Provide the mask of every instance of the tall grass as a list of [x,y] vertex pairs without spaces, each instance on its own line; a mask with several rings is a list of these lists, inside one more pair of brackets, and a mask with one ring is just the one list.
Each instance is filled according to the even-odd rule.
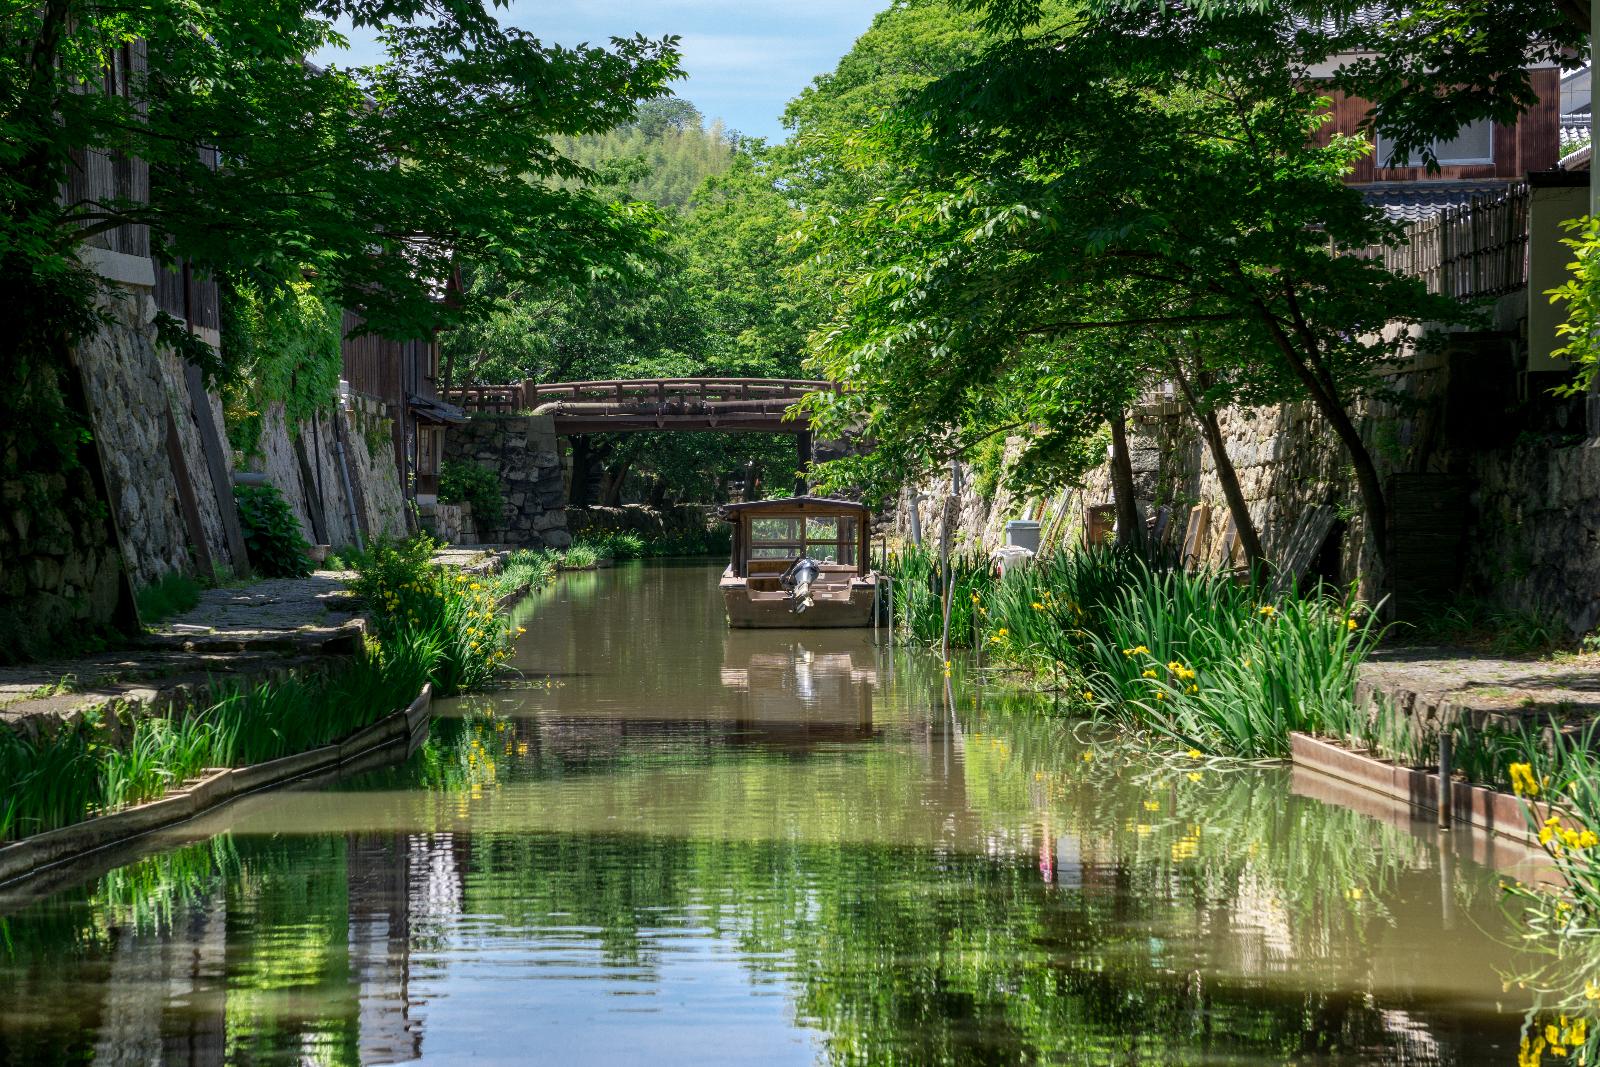
[[[295,673],[261,683],[222,685],[209,705],[169,719],[147,718],[118,729],[101,714],[37,742],[0,730],[0,842],[80,821],[95,814],[150,799],[211,767],[242,766],[286,756],[335,742],[404,706],[430,681],[441,696],[480,687],[490,680],[510,653],[511,626],[498,612],[496,580],[452,572],[431,564],[432,543],[421,541],[382,542],[353,560],[358,575],[352,586],[369,604],[373,628],[362,654],[326,673]],[[507,582],[548,581],[554,566],[547,553],[514,558]]]
[[[896,625],[916,640],[931,644],[941,640],[943,630],[942,567],[939,555],[926,547],[909,546],[889,555],[888,570],[893,579]],[[950,639],[953,646],[968,647],[982,636],[980,602],[996,585],[986,558],[979,551],[952,552],[950,560],[953,596],[951,611]]]
[[[1287,755],[1289,732],[1349,724],[1353,714],[1357,667],[1381,634],[1373,616],[1347,597],[1329,597],[1323,589],[1286,593],[1238,583],[1221,572],[1190,573],[1143,558],[1124,548],[1105,546],[1057,555],[999,580],[982,557],[966,553],[953,557],[952,644],[981,640],[986,655],[1072,681],[1085,702],[1101,714],[1164,737],[1182,747],[1255,758]],[[912,548],[891,558],[898,624],[916,640],[937,642],[942,625],[938,558],[928,549]]]
[[494,576],[494,586],[497,600],[522,588],[537,589],[547,585],[555,580],[559,562],[558,554],[549,549],[521,549],[509,554],[501,571]]
[[172,617],[191,610],[199,603],[202,587],[197,580],[179,571],[174,571],[167,574],[154,583],[138,591],[136,601],[142,623],[147,626],[154,626]]
[[585,544],[594,549],[599,558],[608,558],[619,562],[641,558],[646,555],[647,548],[645,540],[640,534],[630,531],[603,530],[585,534],[579,539],[578,544]]
[[575,542],[560,554],[560,565],[563,569],[580,570],[595,568],[602,557],[601,549],[595,544],[582,540]]
[[420,642],[436,648],[439,654],[431,677],[438,695],[447,696],[487,684],[510,655],[511,628],[497,609],[498,590],[495,579],[453,571],[430,562],[436,546],[427,537],[402,541],[378,541],[354,563],[357,574],[350,588],[369,605],[376,635],[381,643],[407,646]]

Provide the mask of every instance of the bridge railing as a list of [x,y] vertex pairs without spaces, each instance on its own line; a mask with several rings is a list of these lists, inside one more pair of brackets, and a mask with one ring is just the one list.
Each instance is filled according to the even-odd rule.
[[524,388],[529,382],[508,385],[460,387],[442,390],[441,398],[460,407],[470,413],[514,414],[532,407],[531,397]]
[[533,390],[536,402],[541,404],[563,400],[578,402],[609,402],[619,404],[663,404],[675,400],[698,400],[707,402],[797,400],[811,392],[835,388],[833,383],[796,379],[680,378],[568,382],[536,385]]
[[664,379],[600,380],[537,384],[531,380],[509,385],[458,387],[442,391],[442,398],[470,412],[506,414],[531,410],[543,404],[562,401],[630,405],[664,405],[671,401],[693,400],[711,403],[750,401],[798,400],[808,393],[839,388],[836,383],[797,379],[715,378],[670,378]]

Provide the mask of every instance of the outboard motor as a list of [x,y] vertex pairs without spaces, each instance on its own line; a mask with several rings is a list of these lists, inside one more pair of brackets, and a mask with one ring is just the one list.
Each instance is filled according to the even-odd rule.
[[820,574],[820,567],[815,561],[807,557],[801,557],[780,577],[780,585],[789,592],[794,601],[793,612],[797,614],[802,613],[814,604],[809,590]]

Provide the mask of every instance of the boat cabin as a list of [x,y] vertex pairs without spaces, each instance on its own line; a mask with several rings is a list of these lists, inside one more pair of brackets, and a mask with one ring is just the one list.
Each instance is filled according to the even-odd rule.
[[870,511],[865,505],[842,500],[805,496],[725,505],[719,513],[733,525],[731,564],[733,575],[750,581],[752,589],[761,588],[770,580],[772,590],[777,591],[777,577],[803,556],[818,562],[826,583],[830,574],[835,582],[848,580],[849,576],[867,576]]

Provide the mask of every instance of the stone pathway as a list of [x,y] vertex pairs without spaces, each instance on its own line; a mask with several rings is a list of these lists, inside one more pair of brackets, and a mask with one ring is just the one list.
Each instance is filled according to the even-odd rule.
[[[365,627],[358,600],[346,589],[352,571],[318,571],[303,579],[266,579],[235,587],[206,590],[196,607],[151,629],[131,647],[67,660],[0,668],[0,728],[8,727],[31,737],[77,721],[90,709],[115,701],[139,706],[142,714],[160,714],[209,687],[219,678],[246,676],[306,665],[321,657],[350,654],[359,649]],[[434,562],[474,572],[493,569],[499,563],[494,553],[482,547],[441,549]]]
[[1600,717],[1600,654],[1568,655],[1542,660],[1518,660],[1444,647],[1398,647],[1380,649],[1363,665],[1356,699],[1363,704],[1380,692],[1398,708],[1426,721],[1467,717],[1478,724],[1494,720],[1507,724],[1520,718],[1545,718],[1552,713],[1571,718]]

